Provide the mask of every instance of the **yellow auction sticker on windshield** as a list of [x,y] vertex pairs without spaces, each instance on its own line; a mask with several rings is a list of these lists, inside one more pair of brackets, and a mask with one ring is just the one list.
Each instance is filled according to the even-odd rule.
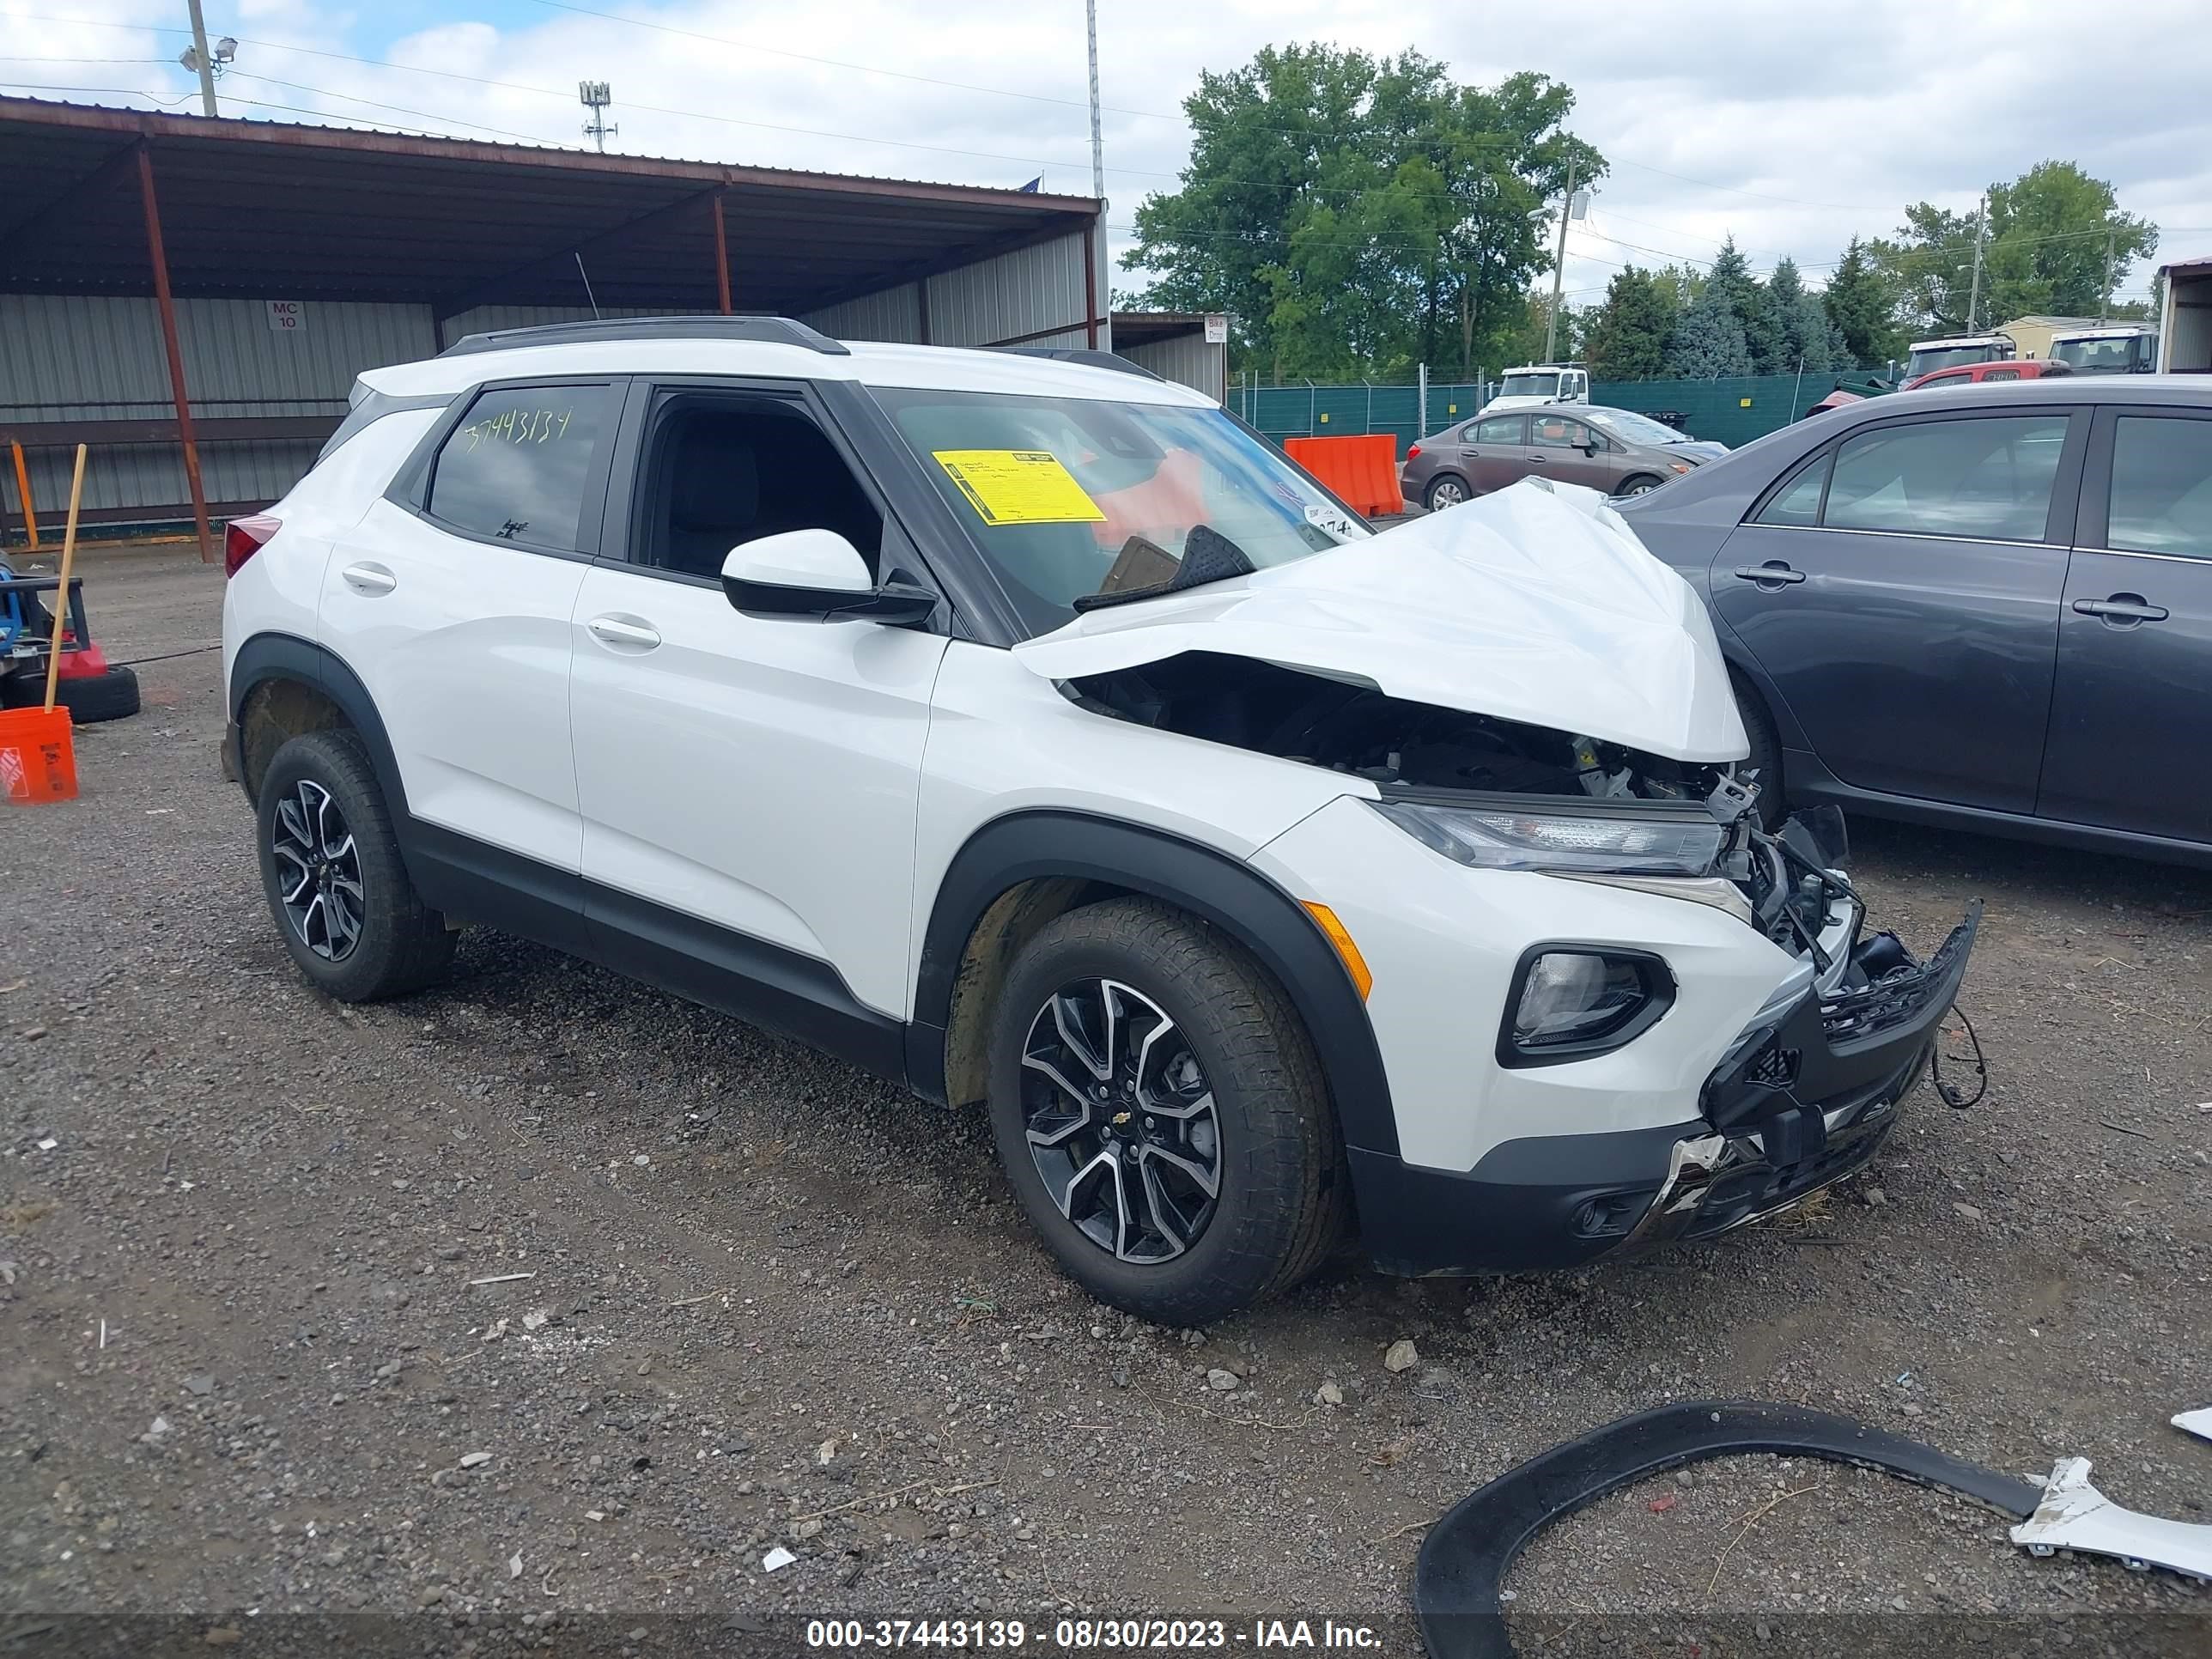
[[1058,459],[1048,452],[1003,450],[951,450],[933,452],[933,456],[988,526],[1101,521],[1107,516]]

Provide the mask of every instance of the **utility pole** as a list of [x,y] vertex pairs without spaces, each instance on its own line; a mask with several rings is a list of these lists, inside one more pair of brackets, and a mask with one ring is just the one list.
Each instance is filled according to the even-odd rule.
[[1103,203],[1104,197],[1101,109],[1098,69],[1097,11],[1097,0],[1086,0],[1086,20],[1089,80],[1090,126],[1094,197]]
[[[1106,202],[1103,161],[1103,145],[1097,43],[1097,0],[1086,0],[1086,23],[1091,142],[1094,198],[1098,203],[1099,220],[1094,257],[1096,272],[1093,281],[1097,297],[1091,309],[1102,307],[1106,313],[1104,344],[1111,349],[1111,299],[1109,240],[1104,222]],[[1097,319],[1091,323],[1095,334]]]
[[1544,360],[1547,364],[1555,361],[1556,341],[1562,295],[1565,240],[1574,195],[1575,155],[1570,152],[1565,186],[1562,198],[1555,257],[1554,283],[1547,324]]
[[1983,264],[1984,246],[1987,220],[1987,198],[1985,191],[1978,208],[1975,246],[1966,329],[1969,335],[1975,331]]
[[2107,245],[2100,300],[2100,325],[2108,322],[2116,246],[2116,229],[2108,228]]
[[214,63],[210,52],[200,0],[188,0],[188,9],[193,42],[192,55],[199,82],[204,113],[210,118],[219,116],[219,111],[215,88]]

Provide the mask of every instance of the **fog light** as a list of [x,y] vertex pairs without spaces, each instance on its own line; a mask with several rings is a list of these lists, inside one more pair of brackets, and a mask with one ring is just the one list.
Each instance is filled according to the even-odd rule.
[[1631,951],[1540,947],[1523,955],[1509,994],[1508,1013],[1498,1045],[1500,1063],[1513,1066],[1540,1065],[1588,1057],[1620,1047],[1650,1027],[1670,1006],[1674,987],[1662,960],[1648,953]]

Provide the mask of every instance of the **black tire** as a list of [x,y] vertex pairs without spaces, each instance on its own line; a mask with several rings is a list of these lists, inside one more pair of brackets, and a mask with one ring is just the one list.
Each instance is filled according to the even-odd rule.
[[[1441,512],[1472,498],[1473,492],[1466,482],[1455,475],[1439,475],[1430,482],[1424,493],[1424,504],[1430,512]],[[1451,495],[1456,492],[1452,499],[1439,500],[1439,495]]]
[[[95,677],[58,678],[56,690],[57,706],[70,709],[74,725],[80,726],[135,715],[141,708],[139,689],[133,670],[118,666]],[[44,667],[40,665],[18,671],[0,679],[0,708],[43,706],[45,686]]]
[[1625,481],[1618,493],[1621,496],[1637,495],[1657,488],[1664,481],[1651,475],[1638,475]]
[[[1200,1326],[1289,1288],[1316,1269],[1342,1235],[1348,1213],[1348,1178],[1320,1063],[1304,1025],[1282,988],[1240,948],[1186,914],[1156,900],[1112,898],[1066,914],[1044,927],[1025,947],[1008,976],[992,1019],[989,1103],[999,1152],[1023,1209],[1066,1272],[1097,1298],[1156,1323]],[[1217,1189],[1207,1215],[1180,1252],[1165,1260],[1124,1260],[1061,1212],[1028,1141],[1036,1094],[1024,1097],[1024,1081],[1060,1099],[1024,1060],[1033,1035],[1066,987],[1114,981],[1165,1017],[1199,1073],[1194,1085],[1212,1103]],[[1157,1123],[1141,1104],[1113,1121],[1138,1120],[1125,1133],[1149,1141]]]
[[116,666],[98,676],[58,678],[56,690],[57,705],[70,709],[73,724],[79,726],[131,717],[141,712],[140,690],[134,671],[127,666]]
[[[322,730],[290,738],[273,756],[261,780],[256,817],[258,852],[265,895],[286,948],[314,986],[341,1001],[364,1002],[406,994],[442,979],[449,967],[456,943],[441,915],[424,905],[410,884],[373,768],[357,740],[348,731]],[[308,801],[325,799],[336,818],[323,817],[310,852],[337,845],[342,854],[329,870],[349,869],[355,892],[345,898],[311,873],[301,859],[278,852],[280,842],[300,845],[293,827],[309,821]],[[304,878],[319,890],[329,904],[319,928],[311,915],[303,924],[286,900]],[[354,935],[341,951],[328,918],[331,907],[351,917]],[[330,881],[341,887],[349,877],[331,875]],[[351,847],[349,866],[342,850]]]
[[1772,830],[1788,813],[1781,747],[1771,718],[1759,695],[1740,678],[1730,677],[1740,714],[1748,738],[1749,749],[1744,769],[1755,771],[1760,793],[1755,808],[1763,826]]

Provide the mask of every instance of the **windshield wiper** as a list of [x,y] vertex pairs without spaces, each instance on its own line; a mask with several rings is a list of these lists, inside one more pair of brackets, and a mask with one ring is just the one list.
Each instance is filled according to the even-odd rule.
[[[1079,613],[1117,605],[1162,596],[1230,578],[1255,574],[1258,568],[1237,544],[1206,525],[1193,527],[1186,539],[1185,551],[1175,574],[1164,583],[1080,596],[1073,600],[1073,608]],[[1160,551],[1141,538],[1133,537],[1130,541],[1149,550]]]

